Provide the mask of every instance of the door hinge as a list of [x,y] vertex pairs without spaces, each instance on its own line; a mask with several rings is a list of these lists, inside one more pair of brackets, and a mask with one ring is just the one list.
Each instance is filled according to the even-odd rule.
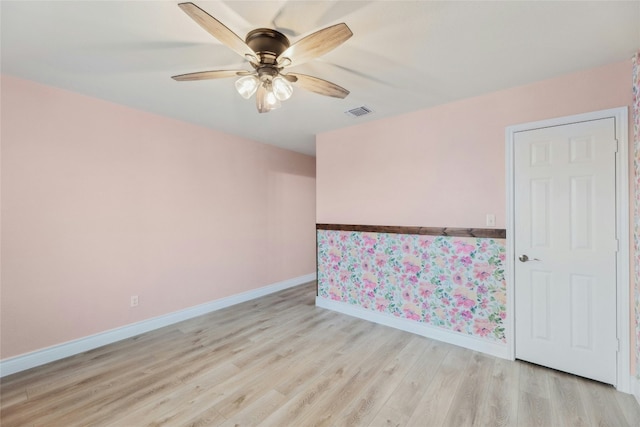
[[614,152],[618,152],[619,150],[619,141],[617,140],[613,140],[614,144],[613,143],[614,147]]
[[620,243],[618,239],[615,239],[614,242],[614,250],[616,253],[619,252],[620,248]]
[[616,352],[619,352],[620,350],[620,340],[616,338]]

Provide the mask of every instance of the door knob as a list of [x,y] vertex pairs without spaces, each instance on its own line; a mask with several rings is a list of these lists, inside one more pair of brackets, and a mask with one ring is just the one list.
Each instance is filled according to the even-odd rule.
[[536,258],[530,259],[525,253],[518,258],[521,262],[535,261],[539,261],[541,260]]

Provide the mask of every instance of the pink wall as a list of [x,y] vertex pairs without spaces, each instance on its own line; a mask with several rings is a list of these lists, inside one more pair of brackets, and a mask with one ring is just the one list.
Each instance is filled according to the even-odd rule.
[[317,219],[319,223],[424,226],[485,227],[486,213],[495,213],[498,227],[505,228],[506,197],[505,176],[505,126],[627,105],[631,105],[631,62],[625,61],[599,68],[498,92],[400,116],[366,123],[317,135]]
[[[2,219],[1,358],[7,358],[310,273],[315,272],[315,158],[91,98],[2,75],[2,188]],[[139,295],[140,306],[129,308],[130,295]]]
[[[605,66],[465,100],[392,118],[380,120],[317,135],[317,219],[318,223],[461,227],[485,227],[486,213],[495,213],[497,227],[506,228],[506,209],[505,128],[511,125],[623,106],[632,106],[632,61],[624,61]],[[635,330],[634,307],[631,307],[631,349],[635,348]],[[629,154],[633,152],[630,109],[629,138]],[[630,200],[634,200],[633,180],[630,176]],[[635,352],[631,352],[632,372],[635,366]],[[630,170],[633,171],[633,155],[630,154]]]

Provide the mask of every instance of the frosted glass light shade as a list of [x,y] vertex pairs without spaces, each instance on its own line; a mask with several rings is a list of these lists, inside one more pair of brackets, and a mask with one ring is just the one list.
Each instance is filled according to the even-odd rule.
[[273,91],[266,91],[266,97],[265,102],[269,109],[275,109],[281,107],[281,103]]
[[293,92],[292,85],[285,79],[279,76],[273,79],[272,88],[273,86],[273,92],[276,98],[281,101],[284,101],[290,98]]
[[235,82],[235,85],[238,92],[243,98],[248,99],[255,93],[257,89],[260,82],[258,78],[252,75],[242,77]]
[[256,99],[256,106],[259,113],[265,113],[277,108],[281,106],[280,102],[275,96],[269,85],[260,84],[257,90]]

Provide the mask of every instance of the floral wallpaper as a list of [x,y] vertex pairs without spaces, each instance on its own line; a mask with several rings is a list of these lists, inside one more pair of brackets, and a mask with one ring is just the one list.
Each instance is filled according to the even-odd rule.
[[633,92],[633,115],[634,139],[635,199],[634,232],[634,245],[635,253],[634,262],[635,302],[636,364],[636,376],[640,380],[640,51],[633,58],[632,84]]
[[497,342],[505,342],[506,286],[504,274],[505,248],[504,240],[485,238],[472,238],[323,230],[317,230],[318,250],[318,289],[320,297],[355,305],[365,309],[416,321]]

